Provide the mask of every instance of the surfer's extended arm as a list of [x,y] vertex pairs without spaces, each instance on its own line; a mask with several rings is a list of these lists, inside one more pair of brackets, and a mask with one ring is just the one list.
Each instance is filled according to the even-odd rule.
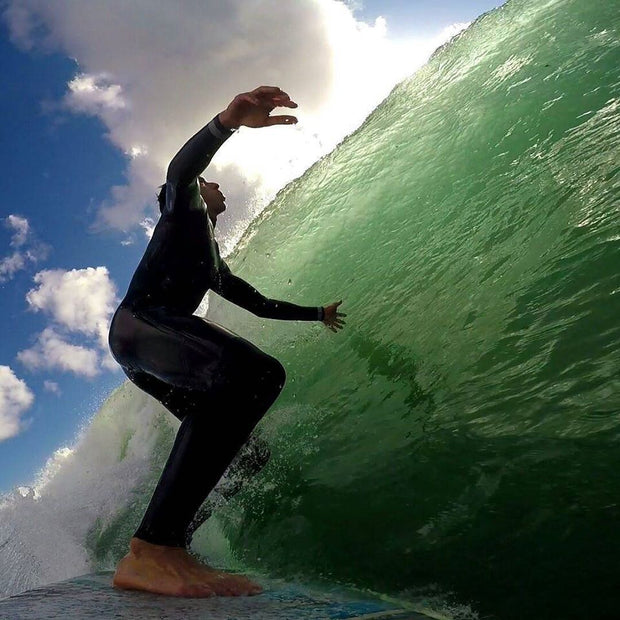
[[215,291],[229,301],[263,318],[287,320],[323,321],[325,314],[323,307],[306,307],[282,301],[267,298],[244,280],[232,274],[226,264],[222,261],[220,270],[221,278],[221,286]]

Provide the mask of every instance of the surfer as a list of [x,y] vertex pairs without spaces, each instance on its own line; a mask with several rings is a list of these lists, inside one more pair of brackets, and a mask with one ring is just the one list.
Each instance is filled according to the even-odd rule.
[[246,577],[218,571],[197,561],[186,549],[188,530],[199,508],[283,388],[286,373],[280,362],[244,339],[222,327],[193,314],[208,289],[261,317],[275,319],[321,321],[335,333],[343,327],[345,315],[338,311],[341,301],[322,307],[304,307],[267,298],[233,273],[222,259],[213,233],[217,218],[227,208],[218,184],[199,177],[218,149],[240,126],[258,128],[297,123],[295,115],[270,115],[276,107],[297,108],[287,93],[276,87],[263,86],[235,97],[231,103],[183,146],[170,163],[159,197],[161,216],[124,297],[112,321],[109,340],[112,353],[131,381],[153,396],[182,421],[172,449],[141,524],[130,541],[130,552],[119,562],[113,582],[116,587],[180,596],[245,595],[258,594],[262,588]]

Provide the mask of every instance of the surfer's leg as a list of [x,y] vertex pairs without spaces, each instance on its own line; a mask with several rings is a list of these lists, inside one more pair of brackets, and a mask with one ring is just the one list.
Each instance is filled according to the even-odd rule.
[[173,400],[185,400],[188,411],[181,424],[171,452],[153,496],[136,536],[154,544],[184,547],[188,527],[198,509],[221,477],[256,425],[276,399],[284,383],[284,371],[277,361],[265,355],[263,359],[252,362],[253,375],[247,378],[240,376],[235,389],[221,393],[215,399],[210,393],[192,392],[183,390],[175,391]]
[[[254,426],[277,396],[281,388],[268,373],[261,373],[263,385],[243,386],[247,395],[231,394],[228,400],[219,404],[219,416],[208,415],[211,411],[192,410],[184,418],[170,455],[142,522],[131,543],[130,552],[119,565],[113,581],[117,587],[184,596],[233,595],[250,595],[260,593],[261,587],[241,575],[226,574],[203,565],[189,555],[183,546],[189,525],[195,513],[251,432]],[[238,414],[244,410],[253,412],[249,418]],[[198,402],[195,396],[191,401],[194,406]],[[210,402],[205,404],[212,407],[215,403]],[[271,391],[265,388],[271,384]]]
[[[255,426],[277,397],[284,383],[285,373],[279,362],[237,336],[194,317],[189,320],[171,321],[178,330],[172,331],[170,325],[153,325],[152,316],[146,326],[134,316],[128,320],[112,350],[118,358],[127,351],[127,364],[123,364],[130,377],[139,362],[160,382],[164,376],[171,387],[163,398],[164,387],[158,383],[154,395],[183,420],[173,448],[141,525],[131,543],[131,551],[121,562],[115,576],[115,586],[140,589],[184,596],[202,596],[210,594],[250,594],[259,592],[260,588],[243,577],[227,575],[201,565],[187,554],[183,546],[188,527],[195,513]],[[139,342],[143,355],[137,356],[130,340],[137,333],[148,338]],[[196,592],[196,587],[203,587],[205,593]],[[205,335],[213,336],[209,342],[204,340]],[[186,372],[179,377],[180,365]]]
[[[186,547],[189,548],[194,534],[202,524],[210,518],[219,498],[227,501],[237,494],[243,487],[245,483],[263,469],[269,460],[271,454],[267,442],[254,432],[239,451],[212,493],[200,507],[190,523],[186,532]],[[210,500],[213,493],[217,494],[217,500]]]
[[[254,432],[238,452],[220,480],[213,490],[217,494],[217,498],[228,500],[238,493],[247,481],[263,469],[269,460],[271,454],[267,442]],[[131,381],[138,387],[152,396],[160,402],[174,415],[182,421],[187,413],[188,403],[188,394],[184,391],[175,392],[169,385],[158,379],[143,372],[132,372],[130,376]],[[196,531],[212,514],[215,504],[207,497],[194,516],[186,531],[185,540],[185,546],[189,549],[193,535]]]
[[[270,457],[270,450],[265,440],[254,432],[238,452],[220,480],[213,490],[219,499],[228,500],[238,493],[246,482],[264,468]],[[174,415],[182,421],[187,414],[189,394],[185,391],[171,389],[170,385],[143,372],[134,372],[129,374],[131,381],[138,387],[152,396],[160,402]],[[185,547],[189,549],[193,535],[196,531],[212,514],[214,507],[208,496],[194,516],[186,531],[185,538]]]

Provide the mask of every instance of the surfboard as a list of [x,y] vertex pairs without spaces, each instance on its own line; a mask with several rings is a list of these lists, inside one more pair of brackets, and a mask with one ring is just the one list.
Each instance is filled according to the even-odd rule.
[[19,620],[84,619],[88,618],[109,619],[129,618],[133,620],[166,619],[251,620],[428,620],[430,616],[360,592],[337,587],[308,586],[276,580],[256,579],[265,590],[259,595],[248,597],[215,597],[203,599],[188,599],[168,597],[141,592],[116,590],[112,586],[112,572],[98,572],[41,587],[0,600],[0,618]]

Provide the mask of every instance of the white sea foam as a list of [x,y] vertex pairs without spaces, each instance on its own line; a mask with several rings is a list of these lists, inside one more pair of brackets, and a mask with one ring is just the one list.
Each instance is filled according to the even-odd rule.
[[85,544],[89,532],[96,522],[103,523],[111,519],[134,498],[136,488],[150,472],[157,443],[162,437],[162,430],[170,430],[172,419],[155,401],[126,382],[110,396],[88,425],[80,432],[73,445],[57,450],[30,486],[21,486],[2,498],[0,505],[0,596],[6,596],[40,585],[65,579],[95,570]]

